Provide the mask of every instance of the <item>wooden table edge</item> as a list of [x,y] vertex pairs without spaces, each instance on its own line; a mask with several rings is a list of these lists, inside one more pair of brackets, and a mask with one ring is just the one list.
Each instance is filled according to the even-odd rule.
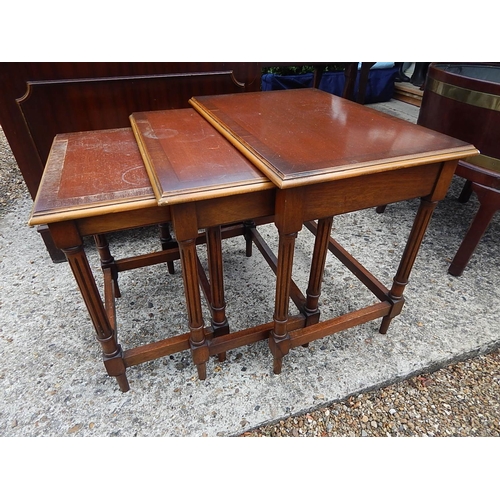
[[377,161],[363,162],[336,167],[336,171],[325,172],[325,169],[296,174],[288,177],[278,172],[272,164],[260,155],[249,145],[243,142],[221,123],[204,107],[194,98],[190,98],[189,103],[201,115],[279,188],[283,189],[363,175],[402,168],[407,168],[423,164],[447,161],[476,155],[480,152],[471,145],[460,146],[455,148],[405,156],[395,157],[389,161],[382,159]]
[[112,213],[118,213],[159,206],[156,199],[152,197],[145,198],[147,199],[129,200],[118,203],[101,204],[97,206],[83,206],[76,209],[74,207],[68,208],[62,208],[58,211],[43,211],[36,214],[33,208],[27,225],[32,227],[38,225],[86,218],[104,215],[108,215]]

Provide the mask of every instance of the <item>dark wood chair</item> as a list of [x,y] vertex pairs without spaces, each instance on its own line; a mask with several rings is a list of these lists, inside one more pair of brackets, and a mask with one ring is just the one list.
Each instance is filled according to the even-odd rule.
[[466,179],[466,182],[459,198],[460,202],[464,203],[468,201],[472,193],[475,193],[479,201],[480,205],[460,246],[449,267],[448,272],[455,276],[460,276],[463,272],[485,232],[488,228],[493,217],[500,208],[500,164],[490,165],[482,154],[475,158],[471,158],[468,162],[460,161],[457,167],[456,174]]
[[418,124],[471,143],[481,151],[480,155],[459,163],[455,174],[467,180],[458,201],[465,203],[473,191],[477,196],[480,206],[448,270],[453,276],[460,276],[463,272],[495,213],[500,207],[500,142],[499,138],[500,122],[500,64],[460,63],[432,63],[429,68],[424,88],[424,93],[418,120]]
[[[260,90],[261,68],[260,63],[0,63],[0,123],[21,171],[31,196],[35,198],[48,155],[55,135],[61,133],[130,127],[129,117],[132,112],[189,107],[188,100],[195,95],[208,95]],[[43,237],[53,262],[65,261],[64,255],[56,249],[46,228],[42,227],[38,230]],[[171,244],[168,227],[162,226],[162,242],[164,249]]]
[[[463,203],[468,201],[473,192],[477,195],[480,206],[447,272],[455,276],[461,276],[495,213],[500,209],[500,141],[498,137],[500,127],[500,63],[432,63],[428,69],[421,106],[417,123],[426,127],[472,144],[481,151],[480,155],[459,162],[455,174],[465,179],[465,184],[458,200]],[[378,206],[376,212],[381,213],[385,211],[386,206]]]

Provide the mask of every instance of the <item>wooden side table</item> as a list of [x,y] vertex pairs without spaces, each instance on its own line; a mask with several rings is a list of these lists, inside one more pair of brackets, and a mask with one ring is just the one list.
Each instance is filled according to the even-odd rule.
[[[120,294],[117,285],[118,272],[135,267],[138,262],[117,263],[111,255],[103,235],[108,232],[168,221],[172,218],[168,209],[159,209],[131,129],[113,129],[102,131],[62,134],[55,137],[31,214],[29,225],[48,224],[50,233],[57,247],[64,251],[89,313],[103,351],[103,358],[108,374],[117,378],[120,388],[124,391],[129,388],[125,372],[127,363],[117,337],[114,298]],[[84,236],[95,236],[105,276],[104,303],[101,297],[84,250],[83,241]],[[163,252],[158,260],[163,261],[177,257],[171,252]]]
[[[169,206],[181,257],[190,331],[190,345],[200,379],[206,378],[206,362],[211,352],[202,316],[196,257],[196,239],[200,229],[205,229],[212,286],[211,294],[212,326],[213,337],[225,336],[230,332],[225,314],[221,240],[221,230],[224,225],[264,219],[272,221],[274,204],[274,185],[207,122],[192,109],[132,113],[130,117],[131,124],[145,164],[159,206]],[[219,350],[215,353],[224,355],[225,351]]]
[[[195,109],[278,186],[276,194],[275,221],[279,235],[274,321],[269,343],[274,359],[274,372],[280,374],[283,356],[292,348],[376,318],[382,318],[380,333],[386,333],[392,319],[401,312],[404,301],[403,292],[436,203],[445,196],[458,160],[478,153],[474,147],[463,142],[376,111],[315,89],[302,89],[246,94],[197,97],[189,100]],[[421,203],[391,288],[387,289],[331,237],[332,216],[416,197],[421,197]],[[378,303],[333,319],[320,322],[318,305],[326,253],[330,249],[376,296]],[[289,323],[288,309],[295,240],[304,223],[317,234],[315,243],[305,308],[306,324],[298,329]]]
[[[476,150],[465,143],[378,113],[358,105],[316,90],[253,93],[248,95],[191,100],[206,120],[192,109],[132,114],[133,129],[118,129],[59,135],[55,138],[30,219],[30,225],[47,224],[55,243],[66,255],[85,302],[103,350],[104,363],[109,375],[116,377],[122,391],[129,390],[126,368],[189,348],[201,379],[206,377],[206,361],[210,355],[222,355],[228,350],[267,338],[274,357],[274,372],[280,373],[283,357],[291,348],[376,318],[383,318],[380,332],[385,333],[392,318],[401,312],[405,285],[435,204],[444,196],[458,159],[476,154]],[[181,258],[190,331],[156,342],[123,351],[118,342],[114,305],[118,290],[118,273],[126,270]],[[330,237],[333,215],[416,197],[423,199],[390,291]],[[249,234],[277,275],[274,320],[236,332],[229,331],[225,317],[220,240],[226,235]],[[318,302],[327,250],[331,251],[374,293],[378,303],[321,323]],[[105,233],[155,224],[173,224],[177,243],[157,253],[114,261],[104,237]],[[316,234],[309,283],[305,296],[292,282],[292,270],[295,238],[303,224]],[[195,246],[205,240],[209,248],[209,301],[212,313],[212,326],[205,327],[201,310],[200,284],[205,289]],[[104,301],[100,294],[83,248],[83,236],[95,235],[104,272]],[[279,232],[279,255],[275,257],[255,229],[244,222],[274,220]],[[288,304],[290,296],[298,306],[299,315],[289,317]]]
[[[169,157],[180,184],[171,185],[171,193],[178,187],[178,197],[165,205],[158,205],[132,129],[117,129],[57,135],[54,141],[30,218],[29,225],[47,224],[55,245],[65,253],[84,300],[103,350],[104,364],[109,375],[116,377],[121,391],[130,389],[125,371],[128,367],[191,348],[201,378],[205,377],[205,363],[209,354],[223,354],[228,348],[248,342],[231,336],[228,343],[225,335],[209,350],[207,340],[213,336],[213,328],[205,328],[201,314],[199,269],[196,244],[207,241],[212,253],[209,264],[211,294],[223,298],[223,288],[216,281],[220,273],[220,226],[250,218],[273,217],[275,187],[232,147],[216,160],[218,148],[227,146],[227,141],[221,136],[192,109],[173,112],[178,141],[176,154]],[[118,274],[123,271],[181,258],[189,320],[189,332],[123,351],[119,343],[116,328],[115,297],[119,296]],[[171,222],[174,226],[178,244],[162,251],[115,261],[111,255],[104,235],[109,232]],[[84,250],[83,241],[84,236],[95,236],[104,270],[104,301],[99,291]],[[213,162],[224,165],[230,160],[235,173],[234,179],[226,172],[223,179],[208,168],[207,157],[210,153]],[[212,307],[213,322],[225,323],[224,310]],[[250,333],[253,341],[264,339],[269,329]],[[218,191],[219,197],[213,193],[198,192],[198,188],[208,184]],[[241,223],[236,229],[229,227],[228,236],[242,234],[246,230]],[[199,228],[210,228],[207,234],[197,232]],[[187,172],[182,165],[196,168]],[[181,178],[191,186],[182,185]]]

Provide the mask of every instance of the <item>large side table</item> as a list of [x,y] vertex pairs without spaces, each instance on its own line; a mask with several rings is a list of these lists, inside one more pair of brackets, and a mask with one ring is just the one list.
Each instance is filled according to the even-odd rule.
[[[274,359],[274,373],[281,373],[283,357],[290,349],[350,327],[378,318],[383,318],[379,332],[386,333],[392,319],[401,312],[404,301],[403,293],[425,232],[436,204],[445,195],[459,159],[479,153],[474,147],[461,141],[387,115],[315,89],[302,89],[244,94],[196,97],[189,100],[193,107],[276,184],[275,223],[279,232],[279,243],[275,300],[274,323],[269,343]],[[421,203],[391,288],[387,289],[330,236],[333,216],[340,214],[417,197],[421,197]],[[329,248],[379,299],[378,303],[320,323],[318,305],[325,260]],[[299,328],[290,324],[288,310],[295,240],[304,223],[316,233],[305,311],[308,318],[304,326]]]

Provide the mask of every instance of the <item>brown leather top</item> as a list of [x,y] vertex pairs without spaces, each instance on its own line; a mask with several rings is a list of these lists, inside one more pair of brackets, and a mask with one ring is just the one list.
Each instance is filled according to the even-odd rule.
[[159,205],[172,204],[225,196],[242,193],[274,188],[273,184],[205,120],[193,109],[184,109],[133,113],[130,118],[133,130],[140,148]]
[[190,99],[190,104],[241,151],[280,188],[307,184],[365,173],[368,168],[378,171],[465,157],[477,153],[475,148],[463,142],[316,89],[289,90],[197,97]]
[[157,205],[138,147],[131,128],[59,134],[55,137],[34,204],[29,224],[34,225],[79,218],[89,215],[130,210],[135,208]]

